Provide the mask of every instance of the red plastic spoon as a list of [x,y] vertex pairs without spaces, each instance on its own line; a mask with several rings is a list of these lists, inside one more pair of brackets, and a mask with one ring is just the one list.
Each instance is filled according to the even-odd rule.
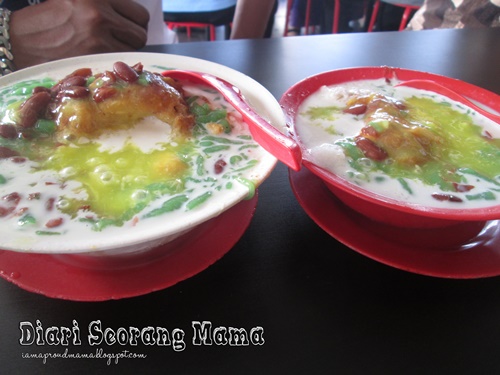
[[437,83],[431,80],[417,79],[413,79],[397,84],[396,87],[401,86],[405,86],[435,92],[455,101],[463,104],[493,121],[500,124],[500,116],[492,113],[478,106],[468,99],[459,93]]
[[202,83],[212,87],[220,93],[243,117],[248,124],[251,133],[256,142],[282,162],[296,171],[300,170],[302,159],[302,155],[300,147],[295,141],[282,133],[263,118],[248,104],[238,88],[235,87],[230,83],[222,79],[207,73],[183,70],[169,70],[162,72],[163,76],[195,83]]

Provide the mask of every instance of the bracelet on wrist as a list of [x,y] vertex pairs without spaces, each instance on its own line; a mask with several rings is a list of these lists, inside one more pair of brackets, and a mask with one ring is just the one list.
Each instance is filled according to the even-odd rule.
[[11,52],[10,36],[9,31],[9,25],[11,12],[7,9],[3,8],[0,8],[0,65],[1,75],[3,76],[12,72],[15,70],[14,61],[13,63],[14,58]]

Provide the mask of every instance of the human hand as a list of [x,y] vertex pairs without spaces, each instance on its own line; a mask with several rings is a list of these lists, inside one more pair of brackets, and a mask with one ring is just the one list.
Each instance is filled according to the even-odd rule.
[[42,3],[24,8],[12,13],[10,24],[10,40],[14,57],[14,64],[18,69],[58,59],[88,54],[137,50],[145,45],[147,40],[147,26],[149,19],[149,14],[144,7],[131,0],[48,0]]

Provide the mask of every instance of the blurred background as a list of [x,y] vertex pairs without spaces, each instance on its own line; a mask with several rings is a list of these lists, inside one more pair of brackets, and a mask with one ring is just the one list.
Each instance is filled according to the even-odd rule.
[[[277,0],[273,15],[270,20],[266,33],[266,37],[276,37],[333,33],[403,30],[415,12],[422,4],[424,0]],[[230,34],[230,25],[234,11],[236,0],[221,0],[209,1],[163,0],[163,11],[164,19],[170,29],[175,31],[179,42],[218,40],[228,39]]]

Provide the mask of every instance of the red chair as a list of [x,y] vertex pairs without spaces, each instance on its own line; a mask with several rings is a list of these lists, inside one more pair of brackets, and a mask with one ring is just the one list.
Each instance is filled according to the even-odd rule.
[[[338,29],[340,9],[340,0],[335,0],[334,4],[333,21],[332,33],[337,33]],[[305,34],[308,35],[310,26],[311,0],[307,0],[304,26],[305,30]],[[292,5],[294,0],[288,0],[287,3],[286,13],[285,20],[285,25],[284,36],[287,36],[289,31],[289,20],[290,18]]]
[[[411,13],[419,9],[422,5],[416,5],[406,4],[389,1],[383,1],[391,5],[403,8],[404,10],[398,30],[401,31],[405,29],[409,21]],[[375,26],[377,19],[379,9],[381,4],[381,0],[376,0],[374,3],[372,12],[370,20],[367,31],[372,32]]]
[[209,37],[210,41],[215,41],[216,37],[215,32],[215,27],[213,24],[194,22],[165,22],[165,23],[169,28],[173,30],[173,29],[181,27],[185,27],[186,29],[187,34],[188,38],[191,38],[191,29],[194,28],[208,28],[209,30]]

